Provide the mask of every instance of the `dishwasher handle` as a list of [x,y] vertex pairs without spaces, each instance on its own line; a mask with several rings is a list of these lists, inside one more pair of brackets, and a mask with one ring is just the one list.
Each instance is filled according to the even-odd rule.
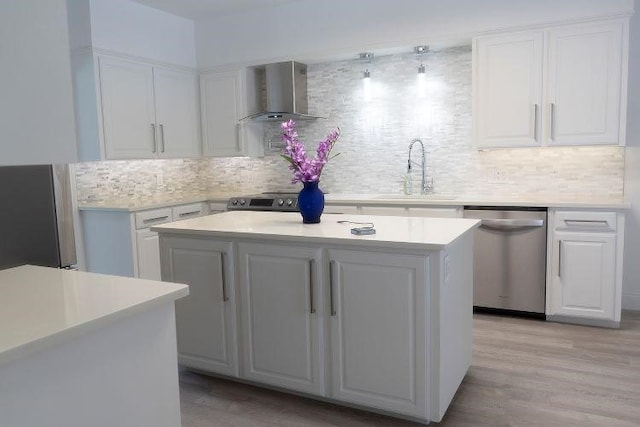
[[540,227],[544,226],[544,219],[481,219],[481,227],[498,230],[511,230],[524,228],[531,227]]

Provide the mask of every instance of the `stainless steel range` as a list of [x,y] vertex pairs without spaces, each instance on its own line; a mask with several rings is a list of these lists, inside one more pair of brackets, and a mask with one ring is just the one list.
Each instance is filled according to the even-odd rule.
[[227,210],[245,210],[266,211],[299,212],[297,201],[298,193],[284,192],[268,192],[250,196],[233,197],[229,199],[227,206]]

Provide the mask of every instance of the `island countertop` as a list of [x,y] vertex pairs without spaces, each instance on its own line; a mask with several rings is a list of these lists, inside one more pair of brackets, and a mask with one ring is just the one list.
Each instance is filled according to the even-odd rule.
[[26,265],[0,271],[0,365],[52,344],[102,326],[109,322],[188,295],[189,291],[186,285],[50,268]]
[[[163,233],[236,238],[250,238],[282,241],[317,242],[339,244],[351,244],[366,247],[424,250],[439,250],[450,244],[465,233],[479,225],[479,220],[454,218],[434,218],[358,215],[324,214],[319,224],[303,224],[300,213],[241,211],[233,211],[220,214],[196,218],[152,227],[152,231]],[[355,235],[351,233],[351,228],[365,225],[371,222],[377,232],[372,235]]]

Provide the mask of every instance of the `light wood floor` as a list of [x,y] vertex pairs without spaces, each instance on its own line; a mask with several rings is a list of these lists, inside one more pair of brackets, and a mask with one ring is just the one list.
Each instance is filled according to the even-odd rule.
[[[640,312],[624,312],[620,330],[602,329],[488,315],[474,315],[474,351],[473,362],[444,419],[438,426],[586,426],[611,427],[640,426]],[[183,427],[341,426],[358,427],[404,427],[421,425],[413,423],[224,380],[208,377],[184,371],[180,377],[182,417]]]

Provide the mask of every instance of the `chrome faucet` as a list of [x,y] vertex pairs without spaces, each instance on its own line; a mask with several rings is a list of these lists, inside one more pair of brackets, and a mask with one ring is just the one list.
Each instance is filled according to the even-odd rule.
[[410,173],[412,169],[411,151],[415,143],[419,143],[421,148],[421,194],[427,194],[427,187],[425,177],[425,173],[426,165],[424,145],[420,139],[413,139],[409,145],[409,153],[408,160],[407,173]]

